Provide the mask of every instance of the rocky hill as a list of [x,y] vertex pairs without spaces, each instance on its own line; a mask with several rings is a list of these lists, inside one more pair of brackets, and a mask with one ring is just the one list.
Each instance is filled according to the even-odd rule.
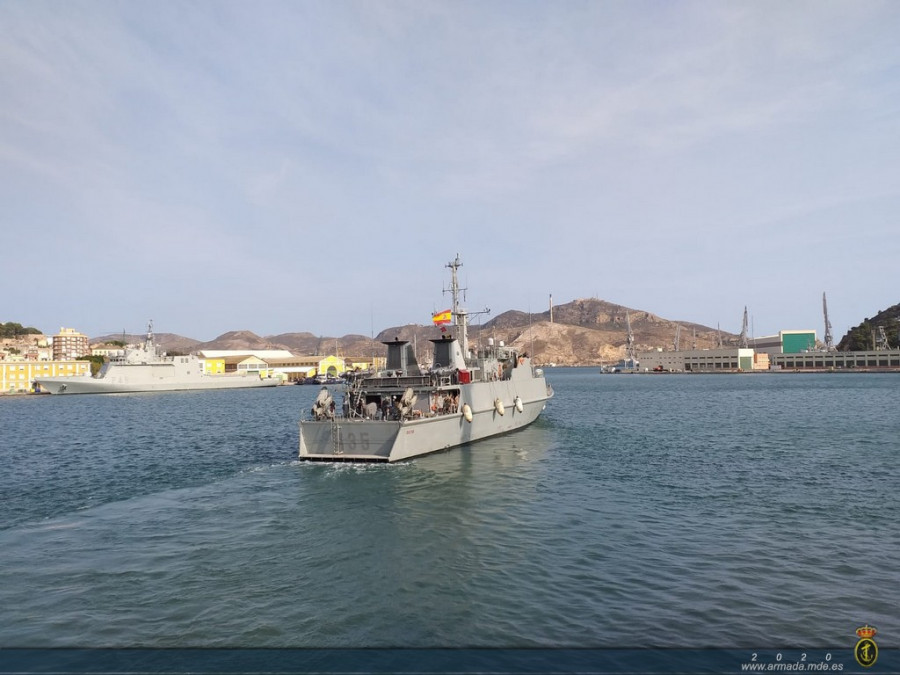
[[[594,298],[586,298],[553,307],[553,322],[548,311],[531,314],[515,310],[506,311],[483,324],[470,326],[470,337],[473,342],[490,338],[501,340],[533,355],[537,362],[564,365],[595,365],[613,363],[624,357],[627,330],[626,313],[630,321],[636,350],[671,349],[678,333],[681,349],[716,347],[721,336],[716,329],[694,323],[665,319],[646,311],[633,309]],[[168,333],[160,333],[155,336],[161,347],[170,353],[185,353],[207,349],[285,349],[299,355],[339,353],[348,356],[384,355],[385,349],[381,342],[399,338],[417,343],[419,355],[430,354],[428,340],[440,337],[440,330],[433,325],[409,325],[384,329],[374,339],[361,335],[334,337],[317,336],[307,332],[290,333],[261,337],[249,331],[228,332],[207,343]],[[871,350],[878,339],[878,327],[884,328],[889,347],[900,347],[900,303],[882,311],[851,329],[839,342],[838,350]],[[93,343],[108,340],[142,341],[145,336],[114,334],[91,339]],[[736,345],[738,338],[735,334],[721,333],[723,345]]]
[[[513,310],[502,313],[486,323],[470,325],[470,339],[473,343],[486,342],[488,338],[505,342],[531,354],[537,363],[565,365],[597,365],[613,363],[624,357],[628,314],[637,351],[660,348],[672,349],[679,328],[680,348],[711,348],[718,344],[719,334],[715,329],[697,324],[664,319],[646,311],[632,309],[590,297],[554,307],[552,323],[549,311],[535,314]],[[346,356],[383,356],[386,350],[381,341],[401,339],[417,343],[419,355],[430,354],[429,340],[441,337],[440,329],[432,325],[411,324],[384,329],[374,339],[361,335],[334,337],[317,336],[307,332],[288,333],[261,337],[249,331],[237,331],[226,333],[206,343],[170,334],[155,334],[162,348],[170,352],[200,351],[206,349],[285,349],[299,355],[339,353]],[[736,344],[737,336],[721,333],[723,344]],[[127,341],[143,341],[142,336],[124,336]],[[122,335],[110,335],[108,339],[123,339]]]
[[[672,349],[677,335],[681,349],[716,347],[720,334],[714,329],[694,323],[668,320],[648,312],[629,308],[590,297],[554,307],[552,324],[549,311],[530,315],[514,311],[504,313],[484,325],[494,336],[533,354],[535,360],[544,363],[552,362],[562,365],[597,365],[610,363],[623,359],[629,320],[637,351],[656,349]],[[723,344],[736,344],[736,335],[721,333]]]
[[879,328],[883,328],[888,346],[896,349],[900,343],[900,303],[877,313],[873,318],[866,318],[857,326],[850,329],[837,345],[838,351],[853,350],[870,350],[875,349],[879,338]]
[[[161,348],[169,353],[188,354],[199,350],[200,341],[175,334],[167,333],[154,333],[154,339]],[[143,343],[147,334],[138,334],[116,333],[90,338],[90,344],[96,344],[116,341],[131,344]]]
[[[283,345],[278,344],[268,338],[262,338],[249,330],[227,332],[211,341],[198,343],[194,346],[193,351],[212,350],[239,350],[243,349],[254,350],[266,350],[289,349]],[[167,347],[160,339],[160,344]]]

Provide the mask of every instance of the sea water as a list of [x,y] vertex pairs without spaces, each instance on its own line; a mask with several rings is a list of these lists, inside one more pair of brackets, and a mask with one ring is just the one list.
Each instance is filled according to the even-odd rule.
[[154,394],[14,397],[0,399],[0,647],[611,648],[852,648],[857,626],[876,625],[881,649],[900,646],[900,375],[878,374],[606,375],[592,368],[557,368],[546,371],[556,394],[536,424],[511,434],[394,465],[317,464],[297,462],[299,418],[318,392],[315,387]]

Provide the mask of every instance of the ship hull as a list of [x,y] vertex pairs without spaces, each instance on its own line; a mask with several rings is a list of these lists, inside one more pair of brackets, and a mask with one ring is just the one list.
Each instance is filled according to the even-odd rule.
[[81,377],[36,378],[35,382],[45,392],[56,395],[130,393],[196,390],[213,390],[270,387],[281,383],[278,379],[261,379],[257,377],[227,376],[208,376],[194,380],[182,381],[161,378],[155,381],[114,381],[103,378]]
[[[552,394],[541,378],[520,382],[477,383],[460,387],[460,410],[467,403],[471,411],[471,421],[461,412],[414,419],[391,421],[342,418],[300,421],[300,460],[312,461],[395,462],[441,451],[524,428],[537,419]],[[521,412],[516,405],[516,398],[521,402]],[[502,405],[497,407],[498,398]]]
[[167,356],[159,351],[154,341],[151,323],[148,327],[147,337],[142,345],[125,348],[124,354],[104,364],[96,376],[84,376],[35,378],[35,383],[44,391],[54,395],[157,392],[192,390],[250,388],[274,386],[282,382],[279,378],[260,378],[257,374],[223,375],[209,375],[204,372],[203,362],[195,355]]

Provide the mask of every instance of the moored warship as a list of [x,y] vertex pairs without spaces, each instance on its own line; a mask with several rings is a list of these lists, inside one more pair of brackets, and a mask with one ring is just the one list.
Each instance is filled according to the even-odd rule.
[[103,365],[95,377],[90,375],[67,377],[36,377],[35,382],[45,393],[58,394],[123,393],[268,387],[280,384],[281,379],[254,375],[211,375],[204,372],[202,360],[195,355],[179,356],[168,356],[159,350],[154,340],[151,322],[144,343],[126,348],[123,356],[112,359]]

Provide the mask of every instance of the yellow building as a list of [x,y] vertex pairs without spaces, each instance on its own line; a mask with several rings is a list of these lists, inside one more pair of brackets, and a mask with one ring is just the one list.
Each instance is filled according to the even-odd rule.
[[239,356],[228,356],[223,358],[224,368],[225,373],[236,373],[244,375],[268,376],[269,367],[265,360],[255,356],[241,355]]
[[225,374],[225,358],[206,358],[202,359],[203,371],[207,374],[214,375]]
[[22,392],[34,390],[34,377],[79,376],[84,375],[90,372],[90,362],[86,361],[0,361],[0,392]]
[[339,377],[345,372],[346,368],[344,359],[336,356],[321,357],[316,366],[318,375],[324,375],[330,377]]
[[[345,358],[338,356],[309,355],[311,356],[291,356],[263,357],[270,368],[273,372],[282,376],[289,382],[297,382],[320,375],[336,377],[353,370],[368,370],[371,366],[371,359],[352,357]],[[383,368],[384,358],[380,356],[377,360]]]

